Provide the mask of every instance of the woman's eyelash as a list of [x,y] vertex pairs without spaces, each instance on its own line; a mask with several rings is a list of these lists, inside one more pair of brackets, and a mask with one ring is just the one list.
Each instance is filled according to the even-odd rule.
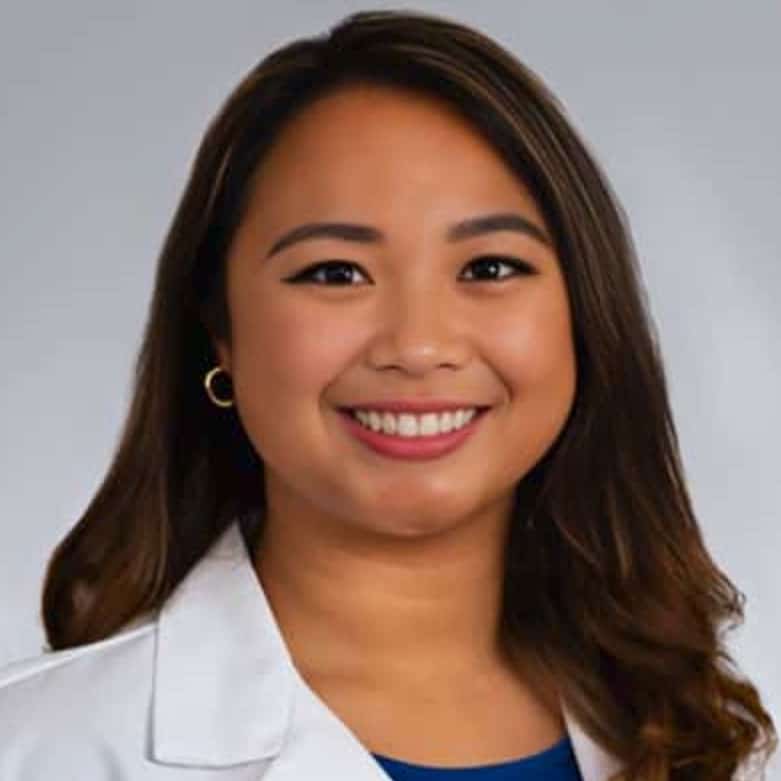
[[[528,275],[539,273],[531,264],[517,258],[497,255],[486,255],[472,260],[467,266],[478,264],[483,268],[495,268],[504,265],[512,268],[516,272],[492,278],[478,279],[474,281],[500,282],[523,274]],[[343,268],[356,269],[362,272],[357,264],[352,262],[339,260],[332,260],[316,263],[306,268],[284,281],[292,283],[303,283],[314,281],[316,274],[327,269]],[[345,285],[340,282],[334,285],[329,285],[323,281],[315,282],[327,286],[355,286],[348,283]]]

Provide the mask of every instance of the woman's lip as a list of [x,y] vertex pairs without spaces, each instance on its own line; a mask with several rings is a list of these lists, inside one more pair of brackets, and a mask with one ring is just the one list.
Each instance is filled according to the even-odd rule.
[[457,449],[476,431],[485,415],[486,409],[478,411],[467,425],[458,430],[425,437],[404,437],[376,432],[363,426],[347,409],[340,409],[340,415],[349,434],[375,452],[392,458],[410,460],[426,460],[443,456]]
[[470,402],[456,402],[452,401],[444,402],[409,401],[388,401],[386,402],[368,402],[364,404],[356,404],[350,407],[344,406],[336,407],[341,412],[353,412],[357,410],[380,412],[393,412],[400,414],[407,412],[417,415],[424,415],[430,413],[454,412],[460,409],[472,409],[483,412],[491,407],[486,404],[474,404]]

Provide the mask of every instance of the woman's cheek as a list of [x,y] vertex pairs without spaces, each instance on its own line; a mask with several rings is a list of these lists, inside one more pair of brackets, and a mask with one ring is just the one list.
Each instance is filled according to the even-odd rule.
[[252,395],[265,398],[270,404],[287,407],[295,401],[316,401],[350,364],[360,339],[360,329],[346,319],[331,315],[321,307],[311,306],[306,307],[289,307],[285,313],[273,305],[261,315],[256,316],[248,333],[236,341],[241,353],[239,373],[246,378],[246,385],[254,387]]

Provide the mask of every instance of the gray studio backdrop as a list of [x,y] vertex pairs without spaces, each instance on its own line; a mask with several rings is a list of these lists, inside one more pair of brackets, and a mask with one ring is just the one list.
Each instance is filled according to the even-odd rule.
[[[106,469],[127,406],[131,364],[140,341],[158,251],[205,124],[239,77],[269,49],[292,37],[320,32],[351,11],[394,4],[342,2],[106,2],[3,3],[0,44],[0,221],[2,249],[0,296],[0,512],[0,663],[38,653],[44,643],[38,612],[43,566],[51,548],[85,507]],[[776,719],[781,715],[781,632],[777,618],[781,591],[781,459],[778,450],[781,428],[781,263],[778,234],[781,211],[781,46],[781,4],[773,2],[537,3],[408,2],[405,7],[442,13],[479,27],[512,49],[554,88],[610,176],[629,215],[662,344],[689,483],[707,542],[717,560],[747,596],[747,621],[730,638],[736,659],[759,684]]]

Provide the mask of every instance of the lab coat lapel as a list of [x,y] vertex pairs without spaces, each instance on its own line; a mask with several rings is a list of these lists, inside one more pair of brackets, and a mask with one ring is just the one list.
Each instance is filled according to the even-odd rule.
[[[238,524],[234,522],[195,566],[165,603],[158,618],[151,758],[156,762],[214,767],[277,759],[269,764],[262,781],[305,781],[310,778],[348,778],[352,781],[387,781],[387,776],[366,748],[297,672],[246,549]],[[605,781],[622,766],[619,761],[589,737],[563,702],[562,711],[583,781]]]
[[291,721],[293,668],[249,558],[238,526],[233,523],[183,580],[162,607],[158,620],[153,715],[153,758],[163,762],[219,766],[272,757],[279,753]]
[[560,702],[566,730],[570,737],[576,759],[583,781],[605,781],[623,767],[622,761],[592,739],[576,719],[564,700]]

